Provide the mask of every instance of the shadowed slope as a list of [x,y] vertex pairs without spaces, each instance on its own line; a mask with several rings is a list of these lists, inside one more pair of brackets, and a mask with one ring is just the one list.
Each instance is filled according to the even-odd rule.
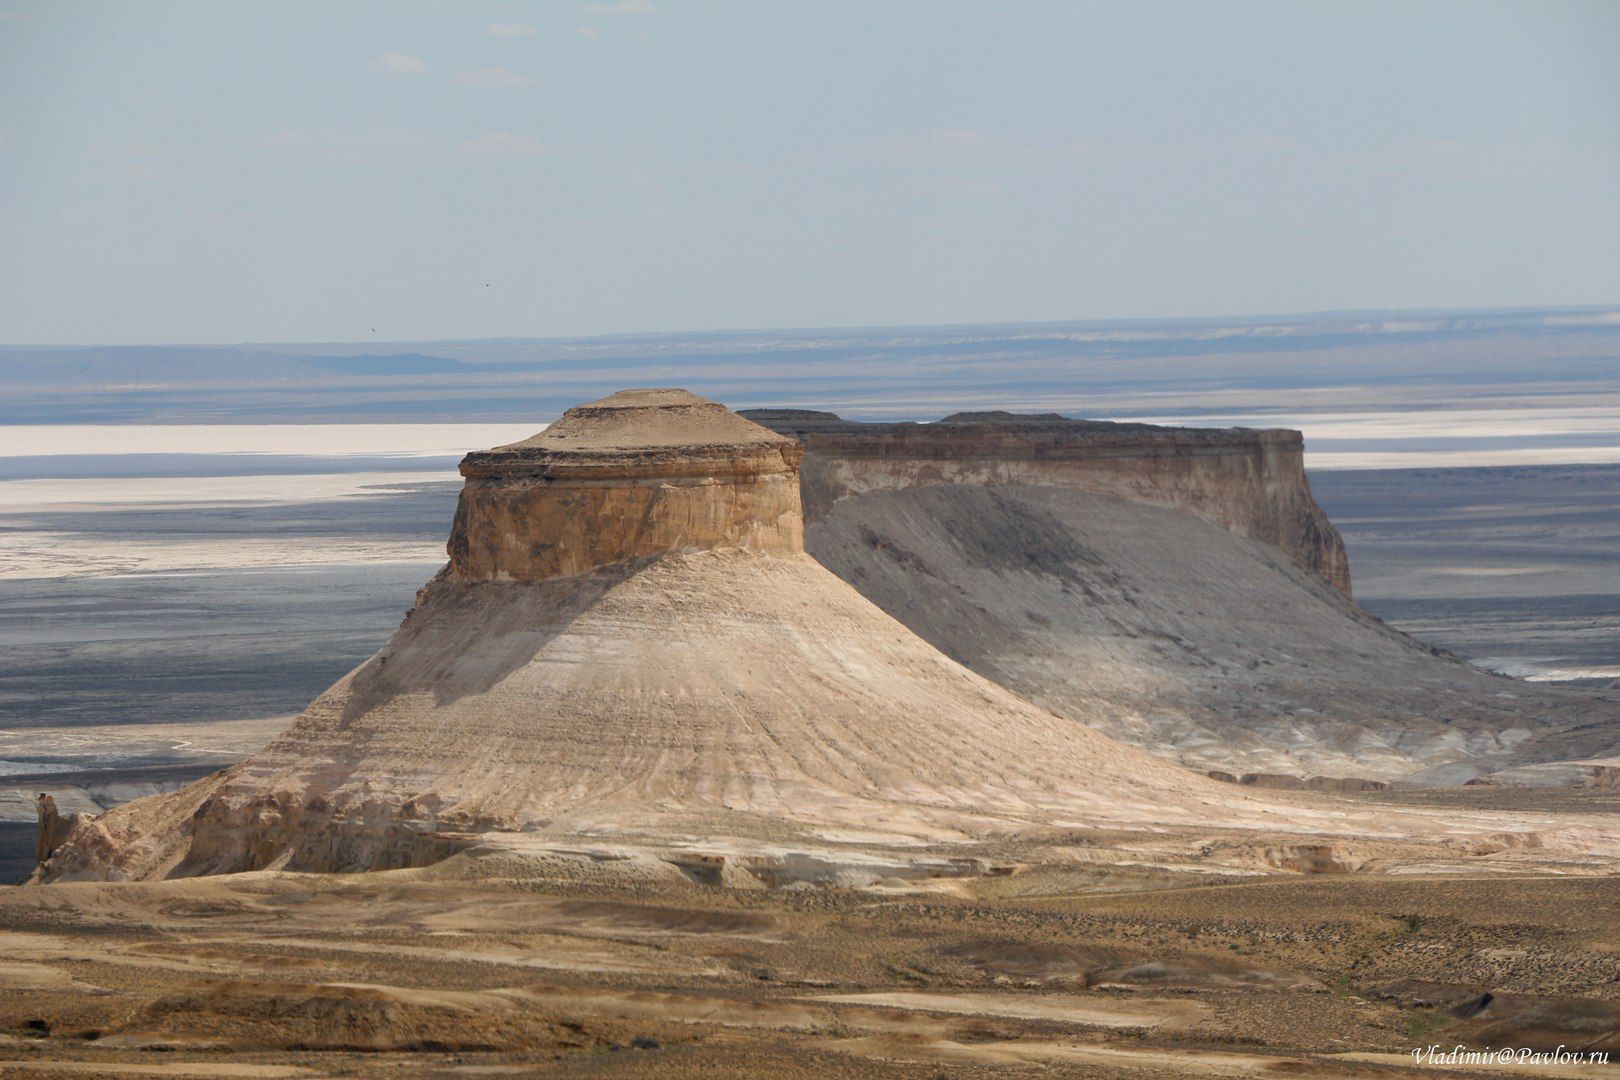
[[1387,627],[1275,549],[1171,510],[1056,487],[934,485],[910,490],[875,492],[843,499],[807,531],[807,550],[869,598],[947,654],[1028,699],[1138,745],[1200,768],[1300,776],[1411,778],[1453,783],[1509,764],[1603,753],[1620,740],[1614,703],[1479,673]]

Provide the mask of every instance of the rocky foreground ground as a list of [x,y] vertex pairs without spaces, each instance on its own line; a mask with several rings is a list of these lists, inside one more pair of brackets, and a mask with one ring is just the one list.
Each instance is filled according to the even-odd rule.
[[[1450,873],[1314,874],[1271,868],[1236,872],[1163,859],[1172,837],[1076,833],[1065,861],[1017,867],[1017,872],[915,883],[892,879],[861,888],[741,889],[680,879],[630,881],[580,873],[536,879],[512,852],[467,853],[430,868],[349,875],[261,873],[138,884],[84,883],[5,891],[0,901],[0,1075],[324,1076],[328,1075],[963,1076],[1005,1072],[1095,1076],[1413,1076],[1412,1049],[1434,1043],[1620,1051],[1620,883],[1524,862]],[[1572,1065],[1526,1069],[1524,1075],[1602,1077],[1617,1069]],[[1563,793],[1587,813],[1615,811],[1615,796]],[[1472,801],[1532,794],[1470,791]],[[1504,1075],[1496,1066],[1463,1075]]]

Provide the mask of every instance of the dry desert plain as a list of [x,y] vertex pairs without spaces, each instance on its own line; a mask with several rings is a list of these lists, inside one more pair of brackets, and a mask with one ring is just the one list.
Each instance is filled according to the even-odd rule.
[[[1079,833],[1042,848],[1045,862],[1009,875],[880,882],[860,888],[738,888],[675,877],[641,881],[527,873],[524,859],[494,848],[427,868],[337,876],[267,872],[151,883],[84,883],[11,890],[0,905],[4,1074],[262,1076],[407,1075],[940,1076],[1035,1072],[1095,1076],[1410,1076],[1410,1050],[1427,1044],[1615,1048],[1620,1002],[1620,903],[1614,881],[1550,864],[1480,870],[1451,865],[1341,874],[1199,865],[1199,852],[1243,841],[1213,830],[1180,835]],[[1613,813],[1613,796],[1566,797],[1571,811]],[[1528,1069],[1526,1075],[1608,1076],[1611,1068]],[[1003,866],[1019,866],[1017,843],[983,852]]]

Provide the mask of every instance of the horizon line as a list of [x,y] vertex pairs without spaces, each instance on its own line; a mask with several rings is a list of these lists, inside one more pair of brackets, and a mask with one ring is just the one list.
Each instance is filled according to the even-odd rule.
[[813,326],[748,326],[674,330],[631,330],[569,335],[362,339],[286,339],[275,341],[59,342],[0,342],[1,349],[169,348],[181,349],[316,346],[419,345],[501,343],[592,342],[713,335],[890,332],[933,330],[990,330],[1015,327],[1038,328],[1162,325],[1202,325],[1273,321],[1307,322],[1321,319],[1377,316],[1422,317],[1471,315],[1494,316],[1570,313],[1620,313],[1620,301],[1602,304],[1561,304],[1484,307],[1440,307],[1333,309],[1229,315],[1135,316],[1088,316],[1079,318],[948,323],[844,324]]

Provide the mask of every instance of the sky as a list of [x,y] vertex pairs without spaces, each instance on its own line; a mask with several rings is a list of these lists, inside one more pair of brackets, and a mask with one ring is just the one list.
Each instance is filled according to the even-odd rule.
[[0,0],[0,344],[424,340],[688,330],[1235,315],[1326,310],[1600,304],[1620,301],[1620,6],[1610,0],[1109,3],[928,0],[606,0],[559,2]]

